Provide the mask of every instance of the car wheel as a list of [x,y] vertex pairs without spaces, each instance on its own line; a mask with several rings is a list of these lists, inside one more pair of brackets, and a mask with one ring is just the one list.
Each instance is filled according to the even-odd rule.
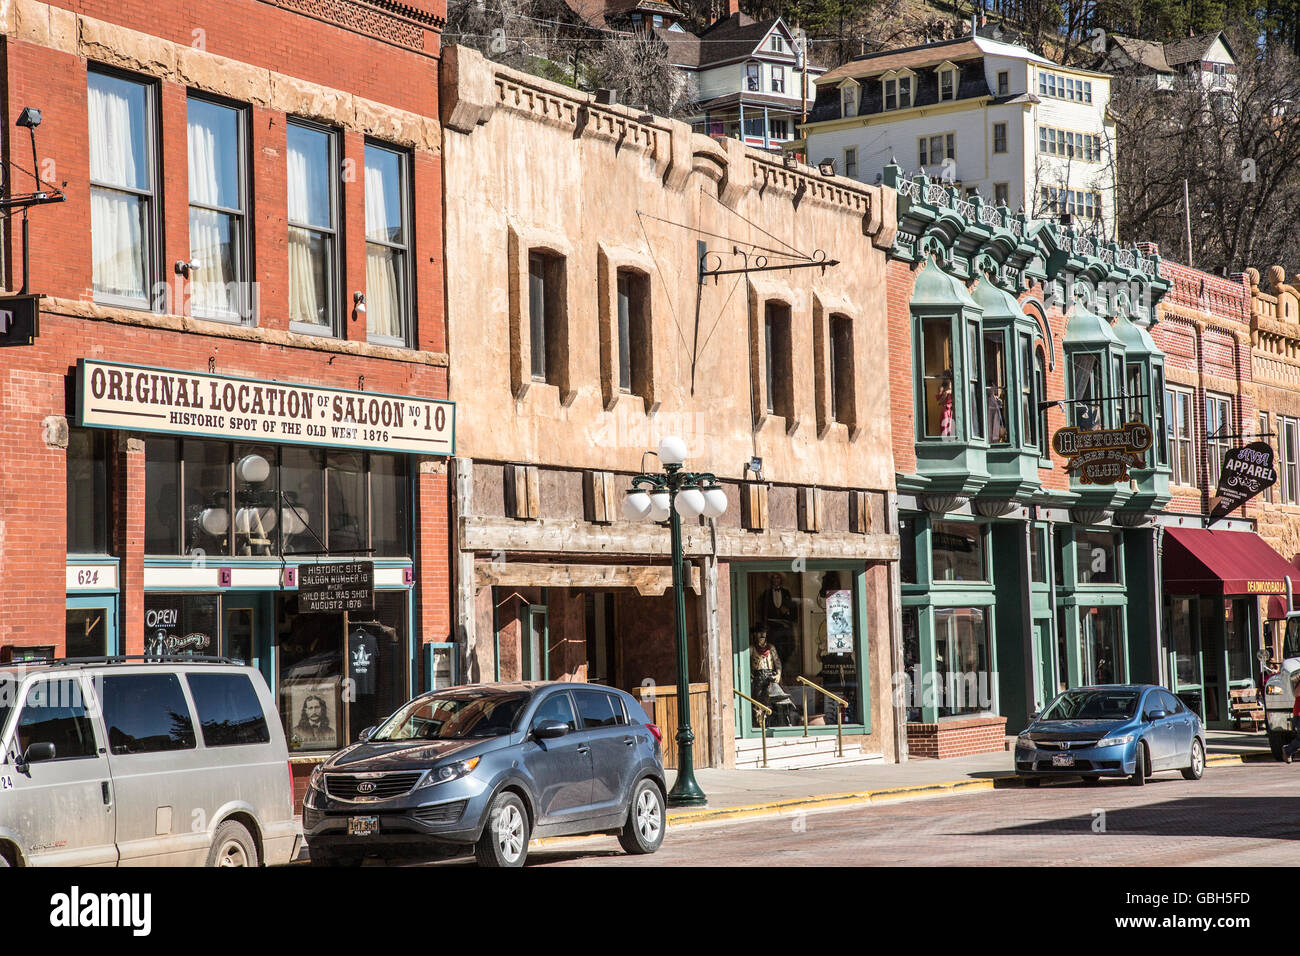
[[1041,784],[1041,778],[1037,777],[1021,777],[1022,782],[1025,787],[1039,787]]
[[475,855],[480,867],[521,867],[526,859],[529,839],[529,824],[524,805],[517,795],[507,792],[498,795],[492,803],[487,824],[475,848]]
[[255,867],[259,865],[256,844],[246,828],[236,820],[225,820],[216,829],[207,862],[208,867]]
[[1205,765],[1205,757],[1202,743],[1197,737],[1192,742],[1189,766],[1181,770],[1183,777],[1189,780],[1200,780],[1203,774]]
[[1095,775],[1086,775],[1081,778],[1084,785],[1087,786],[1096,786],[1100,784],[1101,778]]
[[1134,786],[1143,786],[1149,773],[1148,768],[1149,762],[1146,747],[1144,743],[1139,743],[1136,751],[1135,766],[1134,773],[1130,776],[1129,783]]
[[642,779],[635,788],[629,805],[628,820],[619,836],[620,845],[628,854],[652,854],[659,848],[663,841],[665,829],[664,800],[657,786],[650,779]]
[[1273,758],[1277,761],[1281,762],[1284,758],[1283,748],[1287,742],[1285,735],[1273,733],[1268,733],[1268,741]]

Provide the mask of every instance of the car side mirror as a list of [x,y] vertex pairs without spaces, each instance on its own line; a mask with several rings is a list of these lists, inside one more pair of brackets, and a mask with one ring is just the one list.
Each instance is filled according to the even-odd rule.
[[377,729],[377,726],[369,726],[361,731],[358,737],[358,742],[363,742],[368,740],[374,734]]
[[1147,713],[1147,720],[1152,721],[1162,719],[1168,716],[1167,711],[1160,709],[1155,709]]
[[56,758],[56,748],[52,742],[37,742],[29,745],[26,749],[19,763],[18,769],[24,773],[27,765],[36,762],[52,760]]
[[556,739],[567,735],[570,730],[569,726],[566,722],[558,720],[544,720],[534,725],[531,732],[535,738],[542,740]]
[[1033,711],[1029,716],[1029,721],[1032,722],[1037,720],[1040,715],[1040,711]]

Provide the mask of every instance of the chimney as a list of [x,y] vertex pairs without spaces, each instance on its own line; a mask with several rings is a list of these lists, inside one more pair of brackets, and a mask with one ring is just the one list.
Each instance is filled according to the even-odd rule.
[[1157,243],[1151,242],[1139,242],[1134,245],[1144,255],[1150,256],[1159,254],[1159,247]]
[[727,0],[728,4],[727,8],[729,17],[739,16],[740,11],[739,0]]

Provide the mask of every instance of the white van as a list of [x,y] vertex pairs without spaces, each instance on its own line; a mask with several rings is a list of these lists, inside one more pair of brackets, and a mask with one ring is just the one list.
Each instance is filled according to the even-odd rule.
[[0,865],[169,865],[248,866],[287,863],[296,853],[301,834],[294,815],[290,766],[284,735],[269,689],[259,671],[221,658],[154,657],[58,660],[0,666]]

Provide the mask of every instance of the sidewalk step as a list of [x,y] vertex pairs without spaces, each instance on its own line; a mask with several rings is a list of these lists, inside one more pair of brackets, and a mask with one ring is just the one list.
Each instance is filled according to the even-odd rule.
[[743,762],[738,759],[736,769],[784,769],[788,770],[803,769],[813,769],[868,764],[883,763],[883,755],[859,752],[845,752],[844,757],[836,757],[834,753],[828,754],[815,753],[791,756],[785,755],[775,756],[769,751],[767,768],[762,768],[761,755],[752,759],[747,756]]
[[[833,752],[836,748],[836,738],[832,736],[810,736],[808,737],[767,738],[767,748],[769,755],[775,752],[787,753],[820,751]],[[748,739],[738,738],[736,742],[736,752],[738,756],[743,753],[760,752],[764,741],[760,738],[752,738]]]

